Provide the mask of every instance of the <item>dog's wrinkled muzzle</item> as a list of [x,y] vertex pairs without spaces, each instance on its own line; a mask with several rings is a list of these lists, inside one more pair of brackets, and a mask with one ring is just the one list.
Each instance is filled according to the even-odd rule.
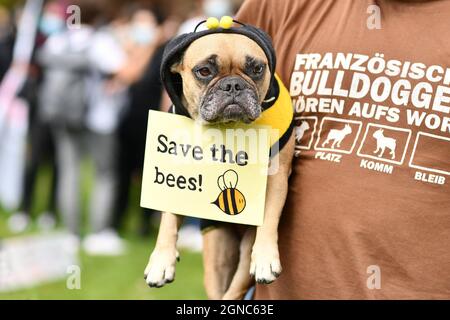
[[249,124],[260,116],[262,109],[258,101],[257,89],[242,78],[238,76],[228,76],[218,81],[215,85],[211,87],[205,95],[201,103],[200,110],[200,115],[202,119],[208,122],[220,122],[241,121]]

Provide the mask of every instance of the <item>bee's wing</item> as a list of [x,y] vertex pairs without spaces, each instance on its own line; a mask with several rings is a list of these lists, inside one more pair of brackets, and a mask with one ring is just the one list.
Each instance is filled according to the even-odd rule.
[[222,176],[219,176],[217,181],[218,187],[222,190],[224,190],[228,187],[225,185],[224,176],[225,175],[220,175]]
[[227,188],[236,188],[238,180],[238,174],[233,170],[227,170],[223,175],[223,179],[225,184]]

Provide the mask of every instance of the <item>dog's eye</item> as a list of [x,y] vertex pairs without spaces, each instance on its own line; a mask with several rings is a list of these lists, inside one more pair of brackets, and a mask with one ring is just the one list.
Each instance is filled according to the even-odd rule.
[[211,75],[212,74],[211,70],[207,67],[203,67],[199,69],[195,72],[200,76],[203,77],[207,77]]
[[259,66],[255,66],[253,69],[253,73],[256,75],[260,75],[264,70],[264,66],[262,65],[257,65]]

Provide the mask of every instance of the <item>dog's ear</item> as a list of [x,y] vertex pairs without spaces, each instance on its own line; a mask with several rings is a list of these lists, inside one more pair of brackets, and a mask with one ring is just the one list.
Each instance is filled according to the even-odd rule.
[[182,69],[183,65],[183,58],[181,57],[177,57],[172,63],[170,67],[170,71],[173,73],[180,73]]
[[173,73],[180,73],[181,69],[181,63],[182,65],[181,61],[177,61],[171,65],[170,70]]

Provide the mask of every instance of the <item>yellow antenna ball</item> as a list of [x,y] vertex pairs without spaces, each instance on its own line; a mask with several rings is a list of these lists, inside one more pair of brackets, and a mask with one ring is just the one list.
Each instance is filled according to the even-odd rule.
[[220,23],[219,24],[221,28],[228,29],[232,27],[233,23],[233,18],[229,16],[224,16],[220,19]]
[[219,20],[217,18],[213,17],[209,17],[206,21],[206,27],[209,29],[215,29],[219,27]]

